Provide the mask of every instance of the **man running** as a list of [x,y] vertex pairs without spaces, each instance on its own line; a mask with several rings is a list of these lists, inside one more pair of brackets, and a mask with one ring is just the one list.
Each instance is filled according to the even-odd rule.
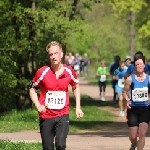
[[126,68],[128,68],[131,64],[131,60],[132,60],[131,56],[126,56],[125,61]]
[[85,53],[83,59],[83,66],[85,77],[89,76],[88,75],[88,67],[90,63],[90,61],[88,57],[87,53]]
[[[62,45],[55,41],[53,41],[47,45],[46,50],[48,54],[48,56],[50,60],[50,65],[48,65],[44,66],[37,70],[37,71],[32,81],[32,83],[30,87],[30,96],[37,109],[39,114],[39,118],[40,132],[42,140],[42,144],[43,150],[54,150],[53,141],[54,143],[54,137],[55,139],[56,150],[65,150],[66,144],[66,140],[69,128],[69,106],[70,106],[68,89],[69,83],[72,87],[72,90],[74,94],[76,102],[76,114],[77,118],[79,118],[83,117],[83,113],[81,109],[80,102],[80,90],[76,74],[72,67],[61,63],[61,60],[63,57]],[[40,89],[40,95],[38,100],[37,89],[41,88]]]
[[[145,143],[145,135],[147,131],[149,122],[150,113],[150,109],[148,101],[149,95],[148,97],[149,79],[149,75],[144,72],[145,62],[145,58],[142,56],[136,56],[134,59],[134,67],[135,69],[134,74],[129,75],[125,81],[125,85],[123,93],[123,97],[126,99],[127,103],[127,123],[129,128],[130,134],[129,138],[131,142],[131,145],[130,150],[135,150],[136,146],[137,148],[137,150],[143,150]],[[130,89],[131,91],[131,98],[128,97],[127,93]],[[137,138],[139,135],[139,139],[137,142]]]
[[119,110],[120,108],[119,116],[125,116],[126,108],[126,104],[124,99],[123,98],[122,93],[124,86],[124,76],[127,70],[125,64],[125,62],[124,61],[120,61],[119,66],[119,68],[115,70],[113,78],[115,80],[117,80],[117,82],[115,86],[115,90],[118,96],[119,100]]
[[78,78],[80,77],[80,62],[81,60],[78,53],[77,54],[76,52],[75,57],[73,61],[73,67],[75,71]]
[[111,74],[112,76],[112,82],[111,80],[113,91],[113,103],[116,103],[117,101],[117,94],[115,90],[115,86],[117,82],[117,81],[113,79],[114,72],[117,68],[118,70],[120,60],[120,56],[116,55],[115,57],[114,55],[114,63],[111,63],[109,67],[110,76]]

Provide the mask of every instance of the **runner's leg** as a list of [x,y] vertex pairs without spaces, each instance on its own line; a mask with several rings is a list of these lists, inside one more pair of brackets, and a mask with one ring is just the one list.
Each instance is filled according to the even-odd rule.
[[119,101],[119,107],[120,111],[119,116],[124,116],[125,115],[124,110],[123,103],[123,99],[122,92],[120,91],[118,91]]
[[132,144],[133,145],[137,143],[137,139],[138,131],[138,127],[129,127],[130,134],[129,138]]
[[103,90],[102,95],[102,100],[105,101],[105,97],[106,85],[106,81],[104,82],[102,82],[102,92]]
[[99,80],[98,82],[100,94],[101,97],[102,91],[102,84]]
[[55,133],[54,127],[55,123],[55,119],[46,119],[40,118],[40,130],[42,142],[43,150],[54,150],[54,143],[53,145]]
[[120,110],[124,111],[122,110],[124,110],[123,105],[123,96],[121,94],[119,97],[119,106]]
[[139,131],[138,129],[139,137],[139,142],[138,140],[137,150],[143,150],[145,143],[145,135],[147,131],[149,122],[149,115],[150,117],[149,107],[147,106],[145,107],[141,107],[141,111],[139,119]]
[[66,139],[68,134],[69,128],[69,115],[65,115],[58,117],[56,121],[57,122],[55,126],[56,134],[56,139],[55,137],[56,141],[55,139],[56,143],[56,150],[65,150],[66,146]]
[[145,135],[147,131],[148,127],[148,124],[144,122],[142,123],[140,123],[138,132],[139,134],[139,139],[137,145],[137,150],[143,150],[145,143]]
[[126,113],[127,107],[127,102],[124,98],[123,101],[123,108]]
[[115,89],[116,81],[114,80],[112,80],[113,93],[113,102],[116,102],[117,94]]
[[127,122],[129,129],[129,134],[130,132],[129,138],[131,142],[131,145],[130,150],[132,150],[136,148],[138,133],[139,120],[139,116],[137,112],[138,112],[137,107],[131,107],[131,109],[127,109]]

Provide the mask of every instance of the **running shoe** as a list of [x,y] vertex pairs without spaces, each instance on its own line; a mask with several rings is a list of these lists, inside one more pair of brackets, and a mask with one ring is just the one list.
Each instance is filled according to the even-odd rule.
[[103,101],[105,101],[105,98],[103,97],[100,99]]
[[119,116],[122,116],[123,111],[121,110],[120,109]]
[[136,143],[133,145],[132,143],[130,149],[128,150],[135,150],[137,146],[137,143]]
[[121,116],[125,116],[125,111],[123,109],[122,114]]

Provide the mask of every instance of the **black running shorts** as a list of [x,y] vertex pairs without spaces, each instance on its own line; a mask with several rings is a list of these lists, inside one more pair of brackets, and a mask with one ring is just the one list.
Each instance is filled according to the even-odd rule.
[[129,127],[132,127],[139,126],[140,123],[144,122],[148,124],[149,124],[150,116],[150,106],[132,106],[131,109],[127,109],[127,123]]

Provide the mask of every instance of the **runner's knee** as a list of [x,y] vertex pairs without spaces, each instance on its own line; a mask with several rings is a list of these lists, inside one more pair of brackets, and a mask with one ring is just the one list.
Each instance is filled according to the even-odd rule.
[[57,150],[65,150],[66,146],[65,143],[59,142],[60,143],[56,143],[56,146]]
[[130,140],[132,141],[136,141],[137,139],[137,135],[130,135]]
[[44,142],[43,144],[42,142],[43,150],[53,150],[54,149],[54,145],[53,145],[48,142]]

